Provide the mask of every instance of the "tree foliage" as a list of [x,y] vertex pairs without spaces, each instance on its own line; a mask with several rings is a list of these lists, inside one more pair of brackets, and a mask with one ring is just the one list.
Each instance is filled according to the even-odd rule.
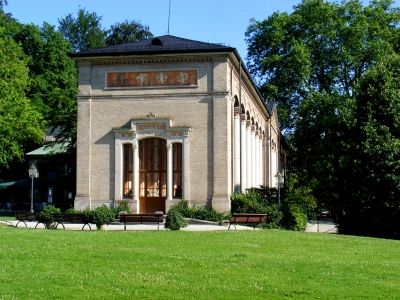
[[149,26],[143,26],[140,22],[134,21],[130,21],[126,20],[125,22],[113,24],[107,32],[107,36],[105,42],[107,46],[115,45],[133,42],[152,37],[153,35],[149,30]]
[[68,54],[71,50],[70,45],[54,27],[44,22],[44,25],[40,28],[34,25],[21,25],[19,31],[15,33],[14,39],[20,43],[26,55],[30,58],[28,62],[30,83],[26,93],[27,96],[41,113],[48,127],[54,128],[59,127],[61,131],[59,138],[66,139],[75,140],[76,126],[76,104],[77,82],[77,71],[74,62],[69,58]]
[[13,159],[22,159],[24,154],[24,145],[31,142],[39,142],[43,137],[43,123],[40,113],[33,108],[30,102],[25,95],[25,90],[28,86],[28,76],[27,59],[23,52],[17,43],[5,33],[5,28],[0,28],[0,166],[7,166]]
[[73,14],[69,14],[63,18],[59,19],[59,27],[58,29],[68,41],[70,41],[73,48],[77,52],[86,50],[92,48],[100,48],[105,46],[105,39],[106,35],[105,31],[101,28],[101,21],[102,17],[93,12],[89,12],[84,9],[79,9],[75,18]]
[[[400,39],[399,23],[400,19],[399,9],[393,8],[390,0],[373,1],[367,6],[363,6],[361,1],[353,0],[337,3],[320,0],[305,0],[295,7],[293,13],[276,13],[263,21],[252,21],[246,34],[249,52],[249,70],[258,78],[262,93],[268,98],[278,102],[281,123],[288,136],[289,146],[288,164],[291,172],[295,174],[300,183],[311,188],[320,205],[333,211],[345,233],[355,231],[356,223],[361,221],[367,234],[390,235],[399,234],[400,228],[395,229],[394,217],[400,210],[400,204],[394,200],[400,191],[400,174],[397,168],[399,135],[396,115],[400,114],[398,104],[398,62]],[[385,220],[393,225],[390,229],[378,220]]]

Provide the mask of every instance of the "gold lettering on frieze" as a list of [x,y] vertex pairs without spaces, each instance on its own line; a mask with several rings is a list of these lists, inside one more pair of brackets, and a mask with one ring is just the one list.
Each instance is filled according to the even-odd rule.
[[158,87],[184,87],[197,86],[198,82],[197,70],[168,70],[166,71],[156,71],[134,72],[110,72],[106,73],[106,88],[135,88]]

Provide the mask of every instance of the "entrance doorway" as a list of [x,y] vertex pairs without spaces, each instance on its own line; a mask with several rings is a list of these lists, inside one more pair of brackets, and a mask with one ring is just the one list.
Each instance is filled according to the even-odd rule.
[[156,211],[161,211],[165,212],[165,202],[167,194],[167,155],[166,140],[158,138],[149,138],[139,141],[139,159],[140,163],[139,178],[139,191],[140,213],[153,213]]

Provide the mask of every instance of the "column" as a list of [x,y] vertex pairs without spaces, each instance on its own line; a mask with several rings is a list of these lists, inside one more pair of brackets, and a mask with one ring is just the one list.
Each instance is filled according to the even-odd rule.
[[133,202],[132,209],[134,213],[139,213],[139,151],[138,142],[139,141],[135,140],[132,146],[133,148],[133,187],[132,185]]
[[252,187],[256,187],[255,178],[256,180],[256,146],[255,142],[256,142],[255,130],[255,126],[253,125],[251,128],[251,166],[252,164],[251,173],[251,185]]
[[247,187],[247,179],[246,175],[247,173],[247,165],[246,167],[247,161],[247,154],[246,148],[247,150],[246,135],[246,119],[245,114],[241,114],[241,152],[242,150],[241,159],[241,192],[245,192],[245,190]]
[[239,107],[235,108],[234,117],[234,191],[238,193],[241,189],[240,184],[240,173],[241,169],[240,160],[240,137],[241,139],[240,132],[240,126],[241,126],[240,122]]
[[259,131],[260,130],[256,129],[255,134],[255,181],[254,183],[255,187],[259,187],[260,184],[259,183],[260,176],[259,175],[260,166],[260,162],[259,143]]
[[115,139],[114,156],[115,154],[115,167],[114,174],[115,178],[114,185],[114,208],[115,206],[115,201],[121,200],[122,198],[123,175],[123,145],[120,140],[119,137],[119,133],[117,133]]
[[262,131],[260,133],[260,185],[265,186],[264,179],[265,166],[263,165],[265,164],[264,159],[264,137]]
[[184,135],[183,146],[183,198],[188,201],[190,200],[190,191],[189,187],[190,181],[189,160],[189,135],[185,136]]
[[246,175],[246,188],[250,188],[251,186],[251,178],[252,162],[251,158],[252,154],[251,143],[251,121],[249,120],[247,120],[246,127],[246,148],[247,146],[246,155],[246,170],[247,168]]
[[167,186],[167,201],[171,201],[172,200],[173,180],[173,150],[172,143],[169,141],[167,141]]

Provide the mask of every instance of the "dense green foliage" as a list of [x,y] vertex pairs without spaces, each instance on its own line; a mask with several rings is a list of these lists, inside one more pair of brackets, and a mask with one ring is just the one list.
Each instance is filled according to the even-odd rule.
[[76,52],[81,52],[93,48],[101,48],[107,46],[115,45],[137,41],[153,36],[148,27],[136,21],[126,21],[112,25],[110,29],[106,30],[103,29],[101,23],[102,17],[93,12],[89,12],[82,8],[78,10],[75,18],[73,14],[69,14],[63,18],[59,19],[59,30],[63,35],[71,44],[73,48]]
[[82,8],[80,8],[77,13],[76,17],[71,13],[67,15],[63,18],[59,19],[59,27],[58,29],[63,35],[71,44],[74,50],[78,52],[87,50],[91,48],[100,48],[105,46],[105,39],[106,35],[105,31],[101,28],[101,21],[102,17],[93,12],[89,12]]
[[180,230],[180,228],[187,226],[187,222],[185,220],[183,216],[178,210],[173,207],[171,207],[167,214],[167,216],[165,222],[165,228],[167,228],[171,230]]
[[22,48],[29,59],[28,63],[30,84],[26,94],[33,104],[42,115],[48,127],[62,129],[58,137],[67,140],[72,140],[73,145],[76,138],[76,105],[77,83],[77,71],[74,62],[70,59],[68,55],[71,49],[68,41],[66,41],[60,33],[56,32],[54,27],[46,23],[40,28],[32,24],[28,25],[20,25],[18,31],[14,33],[14,40],[20,43]]
[[42,209],[42,210],[38,215],[37,217],[38,221],[45,223],[48,229],[52,229],[48,225],[54,222],[55,221],[54,216],[54,214],[58,214],[62,211],[60,209],[52,205],[49,205]]
[[27,59],[18,44],[8,35],[7,30],[4,26],[0,26],[0,166],[7,166],[12,160],[17,159],[22,160],[24,153],[24,146],[29,143],[36,142],[40,142],[43,138],[43,131],[44,127],[40,113],[31,105],[30,101],[26,98],[25,91],[28,87],[29,81],[27,63]]
[[249,45],[249,68],[258,79],[265,98],[278,101],[281,125],[288,138],[288,172],[297,178],[299,186],[310,190],[317,199],[320,209],[330,209],[339,222],[342,232],[388,236],[398,236],[400,229],[398,220],[400,211],[400,173],[398,169],[400,134],[398,121],[399,109],[399,74],[400,14],[398,8],[393,8],[389,0],[372,1],[369,5],[364,7],[361,1],[353,0],[337,3],[320,0],[305,0],[290,13],[276,13],[262,21],[253,21],[247,30],[247,41]]
[[93,219],[93,223],[96,224],[96,225],[99,230],[101,226],[107,224],[111,223],[115,219],[115,215],[114,210],[110,208],[105,205],[104,205],[94,209],[90,214]]
[[229,214],[225,213],[220,213],[216,211],[212,208],[210,207],[198,206],[194,207],[190,207],[188,201],[184,200],[183,200],[178,203],[179,204],[174,205],[174,209],[180,212],[184,217],[202,220],[217,222],[221,223],[222,221],[230,219],[229,218]]
[[149,26],[143,26],[140,22],[132,21],[127,21],[126,21],[112,25],[110,29],[106,31],[107,35],[105,42],[108,46],[121,44],[128,43],[138,41],[145,39],[150,38],[154,35],[149,31]]
[[250,189],[243,193],[236,193],[231,196],[232,213],[254,213],[267,214],[268,218],[262,226],[269,228],[281,228],[304,231],[307,224],[308,216],[314,216],[316,207],[315,198],[311,195],[311,191],[297,186],[297,182],[292,178],[288,178],[284,192],[279,195],[277,189],[263,187]]
[[396,299],[400,293],[398,282],[399,270],[399,241],[324,234],[316,234],[274,230],[263,231],[209,232],[167,231],[138,232],[39,230],[16,228],[0,226],[0,295],[6,299],[208,299]]

